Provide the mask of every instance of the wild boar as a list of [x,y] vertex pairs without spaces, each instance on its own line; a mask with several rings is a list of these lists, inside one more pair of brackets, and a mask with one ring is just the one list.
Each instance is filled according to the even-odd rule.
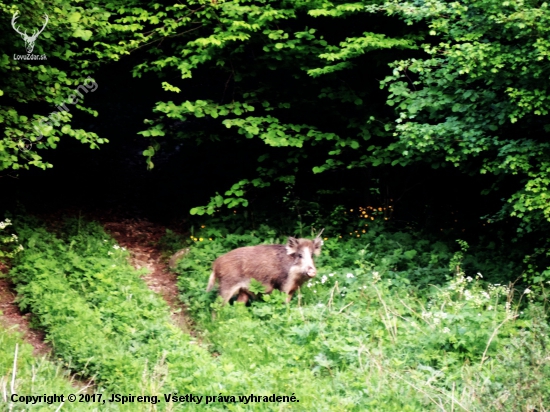
[[264,285],[266,293],[271,293],[274,288],[288,294],[287,303],[291,300],[294,293],[305,281],[316,276],[316,270],[313,260],[313,255],[319,256],[323,242],[320,236],[322,232],[313,240],[289,237],[286,245],[260,245],[235,249],[217,258],[214,262],[206,291],[211,291],[217,279],[219,283],[219,292],[226,304],[234,295],[238,293],[237,301],[246,303],[253,294],[249,290],[251,279],[255,279]]

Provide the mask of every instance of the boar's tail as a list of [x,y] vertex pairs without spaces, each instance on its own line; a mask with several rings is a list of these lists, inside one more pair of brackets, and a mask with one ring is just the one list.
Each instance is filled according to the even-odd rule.
[[214,286],[216,278],[215,273],[213,270],[210,276],[208,284],[206,290],[207,292],[211,291]]

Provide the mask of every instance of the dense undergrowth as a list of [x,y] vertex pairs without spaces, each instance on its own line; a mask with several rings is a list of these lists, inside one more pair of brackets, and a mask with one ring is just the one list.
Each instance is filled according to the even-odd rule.
[[[550,343],[544,283],[536,296],[527,288],[485,281],[503,274],[483,273],[483,261],[468,255],[466,243],[458,253],[445,243],[429,242],[416,235],[371,228],[358,238],[327,237],[321,257],[317,260],[318,276],[302,288],[289,305],[281,304],[285,297],[276,291],[247,307],[240,304],[222,306],[214,293],[204,293],[212,262],[218,255],[238,246],[285,241],[274,229],[264,226],[254,232],[226,233],[206,227],[193,234],[191,251],[177,266],[181,296],[196,324],[195,339],[172,325],[167,304],[147,287],[127,261],[128,252],[119,247],[97,224],[72,219],[53,232],[28,219],[14,219],[14,227],[25,250],[16,257],[10,275],[16,284],[21,308],[32,313],[37,326],[43,328],[58,357],[70,370],[95,379],[97,391],[108,399],[112,393],[159,396],[158,410],[197,410],[197,404],[165,402],[163,394],[215,396],[216,402],[201,407],[230,410],[385,411],[468,410],[544,410],[550,403],[550,360],[546,349]],[[239,402],[238,395],[294,395],[299,402]],[[151,410],[152,404],[106,404],[117,410]],[[164,247],[171,249],[188,244],[173,234],[163,240]],[[507,261],[493,266],[495,272],[509,268]],[[480,271],[463,272],[466,266]]]
[[[385,410],[389,411],[460,410],[476,411],[497,410],[517,411],[549,408],[550,402],[550,359],[545,352],[550,342],[545,295],[548,285],[539,285],[540,296],[536,296],[525,286],[516,288],[510,283],[490,283],[486,279],[515,279],[520,274],[503,272],[515,266],[511,262],[497,259],[499,252],[488,248],[469,256],[467,243],[459,241],[454,254],[451,246],[440,242],[431,242],[409,233],[384,231],[375,226],[358,236],[325,238],[322,256],[317,260],[318,276],[303,286],[289,307],[279,303],[285,298],[275,293],[245,308],[240,304],[222,307],[215,293],[205,294],[204,287],[210,272],[210,263],[222,253],[236,247],[263,242],[284,242],[285,238],[273,239],[274,230],[262,226],[257,231],[235,235],[229,234],[211,241],[207,226],[194,235],[190,254],[179,263],[180,287],[183,299],[214,351],[231,358],[243,368],[261,368],[306,369],[314,372],[316,389],[325,377],[338,389],[344,410]],[[487,258],[492,251],[494,260],[489,266]]]

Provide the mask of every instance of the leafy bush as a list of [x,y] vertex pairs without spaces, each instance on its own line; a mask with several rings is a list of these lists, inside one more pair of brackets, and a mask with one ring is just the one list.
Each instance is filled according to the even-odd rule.
[[[7,259],[12,258],[19,252],[23,250],[22,245],[18,243],[18,238],[16,234],[12,234],[8,236],[0,234],[0,261]],[[6,218],[5,221],[0,221],[0,231],[2,231],[8,226],[12,224],[10,219]]]

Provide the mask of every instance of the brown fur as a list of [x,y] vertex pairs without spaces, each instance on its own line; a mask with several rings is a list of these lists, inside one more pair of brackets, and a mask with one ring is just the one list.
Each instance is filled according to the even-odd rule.
[[266,289],[266,293],[271,293],[275,288],[288,294],[287,303],[292,297],[294,292],[307,280],[315,276],[316,270],[313,261],[313,255],[320,255],[322,240],[318,237],[313,240],[303,239],[297,239],[290,237],[286,245],[262,245],[239,248],[217,258],[213,264],[213,270],[208,282],[207,291],[213,289],[216,279],[220,283],[219,292],[226,304],[238,292],[237,301],[246,303],[253,294],[249,290],[250,282],[252,278],[262,283]]

